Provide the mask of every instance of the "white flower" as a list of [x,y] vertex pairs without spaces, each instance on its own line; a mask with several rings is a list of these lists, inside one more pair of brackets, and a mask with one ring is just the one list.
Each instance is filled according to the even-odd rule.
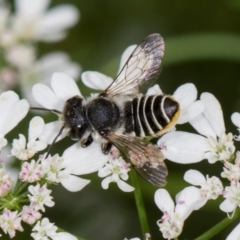
[[2,215],[0,215],[0,226],[4,232],[4,233],[9,234],[10,238],[12,238],[15,236],[16,232],[16,230],[21,231],[23,231],[23,229],[21,225],[21,219],[20,214],[16,211],[11,211],[5,208]]
[[35,48],[34,50],[33,46],[24,44],[17,44],[19,45],[15,45],[8,49],[7,48],[6,55],[6,59],[10,65],[11,65],[20,69],[22,69],[29,68],[27,67],[33,63],[36,57]]
[[13,129],[26,115],[29,109],[29,105],[27,101],[23,99],[24,100],[19,100],[18,96],[15,92],[11,91],[6,91],[0,95],[0,117],[1,115],[0,122],[0,151],[7,144],[7,140],[4,137],[7,133]]
[[130,192],[134,190],[134,187],[131,186],[125,182],[128,178],[128,173],[130,170],[130,166],[120,157],[118,158],[114,159],[109,159],[109,161],[106,165],[99,169],[98,174],[99,177],[106,177],[102,182],[101,184],[103,188],[104,189],[108,189],[109,183],[114,182],[116,182],[118,186],[122,191],[126,192]]
[[69,173],[64,169],[63,164],[64,159],[57,154],[56,154],[53,156],[49,155],[45,160],[42,156],[41,164],[41,166],[40,164],[45,179],[50,182],[58,183],[63,179],[66,177],[68,177]]
[[240,224],[238,224],[231,233],[227,236],[226,240],[239,240],[240,238]]
[[213,199],[213,200],[217,199],[219,195],[222,195],[223,190],[223,186],[219,178],[218,178],[214,176],[210,178],[207,174],[206,179],[202,173],[196,170],[189,170],[185,173],[184,178],[184,180],[191,184],[195,185],[196,186],[200,186],[200,193],[201,197],[205,198],[206,200]]
[[70,57],[67,53],[58,51],[60,52],[54,52],[44,55],[32,63],[28,68],[20,72],[21,84],[21,88],[25,96],[32,105],[36,104],[32,97],[31,90],[33,84],[38,83],[42,83],[50,85],[50,81],[52,76],[54,72],[58,72],[61,71],[65,73],[74,79],[78,79],[81,71],[80,65],[75,62],[71,61]]
[[220,208],[223,212],[231,213],[232,211],[233,215],[237,207],[240,207],[240,183],[237,181],[232,181],[230,186],[225,187],[225,189],[223,193],[223,197],[226,199],[221,203]]
[[43,218],[42,220],[38,221],[36,225],[33,227],[31,235],[34,239],[35,240],[46,240],[50,239],[47,237],[52,237],[52,236],[56,235],[57,227],[52,223],[50,223],[48,218]]
[[87,174],[98,171],[98,169],[102,167],[108,160],[108,156],[103,154],[102,153],[99,144],[93,143],[87,148],[82,148],[78,142],[64,151],[62,157],[55,155],[46,159],[42,159],[41,162],[42,168],[45,174],[46,180],[54,182],[59,182],[68,190],[73,192],[81,190],[84,187],[90,182],[90,180],[84,179],[77,176]]
[[222,171],[221,175],[223,178],[227,178],[230,181],[239,181],[240,179],[240,152],[236,152],[235,164],[229,163],[231,162],[224,161],[224,165],[223,172]]
[[78,239],[74,236],[66,232],[55,232],[57,231],[57,227],[52,223],[51,224],[47,218],[43,218],[42,220],[37,222],[37,223],[32,230],[34,232],[30,234],[34,239],[35,240],[49,240],[49,238],[53,240],[76,240]]
[[11,189],[12,188],[13,182],[10,177],[8,173],[4,170],[6,169],[0,168],[0,197],[2,197],[9,193]]
[[[51,77],[54,72],[60,72],[60,71],[65,73],[74,79],[78,79],[81,69],[81,68],[78,63],[71,61],[70,57],[67,53],[59,51],[55,52],[52,52],[44,55],[39,58],[34,64],[33,69],[34,73],[31,74],[35,76],[35,82],[41,82],[46,84],[50,84]],[[23,82],[26,83],[28,82]]]
[[16,156],[17,158],[22,160],[26,160],[34,156],[37,152],[41,151],[47,147],[46,143],[39,140],[36,140],[39,138],[43,131],[44,126],[44,122],[42,118],[37,116],[30,121],[30,122],[28,134],[28,142],[26,145],[26,139],[24,135],[20,134],[19,135],[19,139],[14,139],[13,142],[13,147],[11,151],[12,155]]
[[23,221],[31,225],[37,221],[39,219],[40,219],[42,215],[32,207],[30,206],[23,206],[21,214],[22,221]]
[[204,105],[204,112],[189,122],[201,135],[183,132],[180,131],[176,132],[171,132],[164,135],[158,142],[164,156],[168,159],[175,162],[184,163],[189,163],[198,162],[206,158],[211,163],[221,160],[221,161],[225,161],[230,160],[235,150],[235,147],[233,143],[233,137],[231,133],[227,134],[225,133],[225,129],[221,107],[218,101],[212,94],[208,93],[203,93],[201,96],[201,100]]
[[17,37],[23,40],[31,40],[54,41],[58,41],[65,38],[67,28],[71,27],[76,24],[79,18],[79,14],[77,9],[73,5],[67,4],[60,5],[51,9],[52,10],[47,11],[48,5],[50,4],[50,0],[35,0],[34,2],[26,0],[15,0],[15,5],[16,11],[15,15],[12,20],[13,28],[15,33]]
[[29,194],[28,195],[30,202],[30,206],[34,208],[34,210],[39,211],[37,210],[45,211],[45,209],[44,205],[50,207],[54,206],[55,203],[52,200],[53,197],[51,196],[50,195],[52,191],[48,189],[47,188],[45,183],[42,187],[38,182],[38,184],[34,186],[32,185],[31,184],[28,188]]
[[155,193],[155,197],[154,195],[155,202],[158,207],[164,214],[163,216],[157,223],[162,233],[164,238],[168,239],[177,238],[181,233],[183,228],[184,222],[188,216],[193,212],[191,211],[197,210],[203,205],[202,202],[203,201],[201,197],[198,189],[194,187],[187,187],[180,192],[176,197],[176,207],[168,192],[164,189],[158,189]]
[[35,160],[31,160],[31,162],[24,162],[21,166],[21,170],[19,174],[19,179],[23,181],[24,182],[28,182],[30,183],[38,181],[43,177],[43,172],[41,168],[41,166],[38,161],[37,163]]

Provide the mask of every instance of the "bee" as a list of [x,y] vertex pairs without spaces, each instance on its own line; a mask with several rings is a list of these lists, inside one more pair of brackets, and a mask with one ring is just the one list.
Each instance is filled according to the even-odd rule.
[[162,58],[164,54],[164,42],[162,37],[158,34],[151,34],[141,42],[136,47],[115,79],[103,92],[86,100],[79,96],[74,96],[66,101],[62,112],[54,111],[60,115],[60,119],[63,125],[59,133],[55,138],[50,148],[49,153],[51,148],[64,129],[68,129],[68,136],[73,140],[80,141],[81,147],[87,147],[94,141],[100,141],[102,152],[107,155],[113,146],[119,149],[126,161],[130,162],[133,167],[142,177],[155,186],[160,187],[166,185],[166,178],[168,171],[164,161],[164,156],[158,147],[144,140],[149,137],[158,137],[170,129],[176,122],[179,116],[180,110],[179,104],[172,96],[163,94],[159,95],[144,95],[139,93],[139,88],[146,84],[156,80],[160,74]]

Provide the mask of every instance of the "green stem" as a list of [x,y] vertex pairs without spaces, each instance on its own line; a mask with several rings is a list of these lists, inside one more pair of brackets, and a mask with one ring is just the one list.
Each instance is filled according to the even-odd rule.
[[24,191],[24,188],[29,184],[25,182],[23,184],[19,185],[17,189],[14,189],[13,195],[14,194],[16,196],[22,192],[23,189]]
[[144,240],[146,236],[145,235],[146,233],[150,233],[149,228],[147,217],[145,209],[142,195],[140,187],[138,180],[138,177],[135,171],[131,170],[133,171],[130,171],[130,175],[131,181],[134,187],[135,187],[134,194],[136,205],[138,212],[138,214],[141,226],[143,238]]
[[224,219],[213,227],[203,234],[194,240],[206,240],[210,239],[221,231],[234,221],[239,218],[240,214],[240,209],[238,209],[235,213],[233,217],[230,220],[228,217]]

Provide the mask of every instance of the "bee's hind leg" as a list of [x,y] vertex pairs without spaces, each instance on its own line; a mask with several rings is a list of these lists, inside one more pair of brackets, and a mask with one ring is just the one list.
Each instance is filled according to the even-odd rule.
[[110,151],[112,147],[112,143],[110,142],[106,142],[108,143],[102,143],[101,146],[102,152],[107,155]]
[[81,145],[84,149],[85,148],[92,144],[93,140],[93,138],[91,134],[89,136],[81,141]]

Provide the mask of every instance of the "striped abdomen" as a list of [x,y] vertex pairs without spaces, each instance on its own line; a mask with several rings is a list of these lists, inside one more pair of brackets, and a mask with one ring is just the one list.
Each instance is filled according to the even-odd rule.
[[125,103],[125,128],[127,133],[135,132],[136,136],[144,137],[154,135],[160,135],[167,131],[170,127],[174,125],[179,115],[179,103],[170,96],[164,95],[151,95],[149,96],[145,96],[137,97],[132,100]]

